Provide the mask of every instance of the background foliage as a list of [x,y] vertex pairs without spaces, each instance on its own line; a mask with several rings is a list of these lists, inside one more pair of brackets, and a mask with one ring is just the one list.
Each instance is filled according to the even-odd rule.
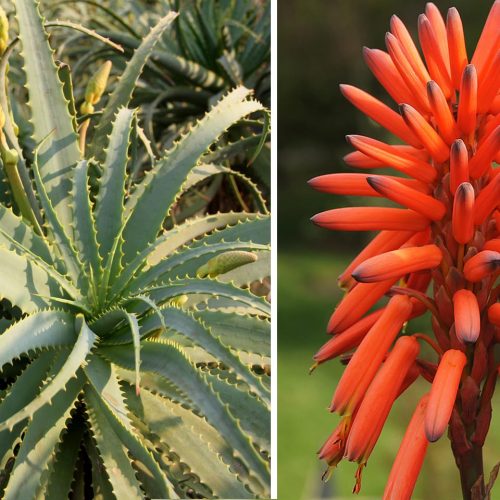
[[[339,361],[330,362],[308,377],[307,371],[312,363],[312,356],[325,340],[326,323],[340,297],[336,281],[338,275],[371,235],[364,233],[336,232],[318,229],[309,222],[309,216],[330,208],[359,205],[359,199],[317,193],[307,186],[307,180],[317,175],[348,170],[341,159],[350,150],[343,136],[352,132],[389,140],[378,125],[371,122],[342,97],[337,84],[347,83],[360,87],[388,103],[388,97],[362,60],[362,46],[384,49],[384,38],[392,14],[398,15],[416,38],[417,16],[425,9],[425,1],[369,0],[283,0],[278,3],[279,26],[278,91],[279,129],[278,143],[279,221],[279,371],[279,491],[283,498],[351,497],[355,465],[343,464],[325,486],[320,481],[322,470],[315,453],[338,420],[328,412],[327,406],[342,370]],[[410,392],[396,404],[364,475],[361,498],[379,498],[416,399],[416,392]],[[461,489],[448,440],[444,438],[430,448],[415,494],[417,498],[457,498]],[[490,1],[471,2],[467,0],[445,1],[436,2],[443,15],[450,6],[457,6],[463,21],[470,56],[491,5]],[[492,424],[485,452],[487,471],[497,462],[500,443],[500,426]],[[500,399],[497,393],[494,405],[500,411]],[[423,383],[416,391],[421,393],[427,387]]]

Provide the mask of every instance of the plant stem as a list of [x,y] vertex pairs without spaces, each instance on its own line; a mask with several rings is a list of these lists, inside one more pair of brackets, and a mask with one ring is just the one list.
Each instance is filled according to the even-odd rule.
[[[455,455],[456,462],[459,469],[460,475],[463,499],[466,500],[483,500],[485,497],[485,489],[483,465],[482,447],[474,445],[469,452],[459,455]],[[473,487],[478,483],[479,487]]]

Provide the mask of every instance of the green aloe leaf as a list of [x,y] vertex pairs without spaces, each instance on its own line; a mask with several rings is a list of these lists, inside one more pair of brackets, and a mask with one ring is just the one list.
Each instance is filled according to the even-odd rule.
[[6,489],[4,499],[9,500],[17,500],[21,498],[35,498],[42,482],[42,474],[46,474],[49,470],[59,444],[61,432],[65,429],[66,421],[69,417],[78,394],[83,386],[84,380],[81,374],[77,378],[71,379],[67,385],[65,391],[60,391],[50,404],[43,405],[34,415],[28,427],[16,458],[15,464]]
[[251,92],[243,87],[239,87],[228,94],[185,135],[180,140],[150,172],[129,199],[126,206],[126,222],[124,230],[123,261],[128,263],[156,237],[161,227],[163,221],[167,215],[189,173],[201,156],[216,139],[229,127],[236,121],[253,112],[261,110],[262,106],[258,102],[247,99]]
[[40,161],[39,165],[41,177],[56,212],[62,223],[69,226],[73,219],[69,195],[71,187],[71,169],[80,158],[76,134],[63,92],[63,88],[43,26],[43,20],[38,11],[39,2],[35,0],[15,0],[17,18],[19,25],[19,35],[22,45],[22,54],[24,61],[24,68],[29,96],[29,103],[34,132],[33,139],[38,144],[51,133],[49,138],[40,149]]
[[74,227],[75,245],[78,251],[81,261],[86,265],[86,271],[89,276],[96,276],[100,271],[100,262],[98,252],[96,236],[96,230],[92,214],[92,207],[90,198],[89,183],[89,166],[87,160],[82,160],[76,166],[74,170],[73,185],[72,194],[75,218]]
[[[183,463],[187,464],[191,472],[199,477],[200,481],[210,486],[214,496],[220,498],[255,498],[244,486],[245,472],[241,465],[232,456],[230,447],[217,431],[202,418],[172,401],[142,389],[138,398],[130,386],[125,386],[128,402],[134,413],[145,425],[144,432],[158,436],[159,444],[164,444],[170,452],[175,453]],[[238,478],[238,472],[242,477]],[[191,431],[196,428],[196,432]]]
[[72,314],[60,311],[50,311],[45,311],[37,312],[19,321],[5,331],[0,337],[0,366],[10,363],[24,354],[36,353],[42,350],[64,347],[73,345],[76,339],[76,334],[74,328],[74,318]]
[[[172,343],[159,341],[145,341],[142,346],[142,364],[143,370],[153,372],[167,379],[185,392],[213,426],[217,428],[247,465],[264,486],[269,483],[269,472],[264,462],[253,447],[248,437],[244,435],[238,423],[224,405],[208,383],[204,375],[195,368],[178,346]],[[120,346],[106,347],[102,346],[101,351],[107,359],[127,369],[133,369],[134,363],[133,355],[127,346]]]
[[78,330],[78,337],[72,349],[64,363],[47,385],[43,388],[40,394],[13,415],[0,422],[0,431],[6,428],[11,429],[15,425],[23,420],[27,417],[31,417],[37,411],[44,406],[51,403],[55,396],[61,391],[65,389],[70,379],[77,377],[77,372],[84,364],[87,357],[90,353],[95,344],[96,338],[95,334],[88,328],[82,316],[78,315],[75,321],[75,329]]
[[103,160],[103,153],[107,136],[111,131],[113,121],[116,114],[121,107],[127,107],[129,103],[136,84],[148,59],[151,55],[151,52],[165,30],[175,18],[177,14],[173,12],[169,12],[166,16],[161,19],[137,48],[109,98],[108,102],[104,110],[95,133],[95,139],[91,149],[93,154],[97,160]]
[[[122,225],[125,190],[125,181],[132,126],[135,112],[121,107],[116,115],[106,151],[106,155],[103,167],[103,173],[99,181],[99,191],[97,197],[95,214],[100,256],[105,261],[111,261],[110,255],[115,239],[119,234]],[[105,262],[105,266],[110,264]]]

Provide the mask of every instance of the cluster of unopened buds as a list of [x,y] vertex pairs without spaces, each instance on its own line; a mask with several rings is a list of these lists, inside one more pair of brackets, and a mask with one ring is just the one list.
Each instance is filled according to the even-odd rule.
[[[315,224],[333,230],[380,231],[338,278],[346,293],[330,318],[327,331],[332,337],[314,356],[315,366],[342,355],[347,365],[334,394],[330,409],[343,417],[318,454],[328,465],[327,475],[344,458],[358,462],[354,492],[361,490],[361,473],[372,452],[395,400],[421,376],[431,383],[430,389],[418,402],[395,459],[384,494],[384,499],[410,499],[429,444],[437,440],[447,431],[460,474],[464,498],[487,498],[493,484],[483,474],[482,450],[492,417],[492,397],[499,369],[493,350],[500,341],[500,311],[498,278],[500,274],[500,170],[494,167],[500,159],[500,0],[493,5],[471,60],[467,55],[461,19],[455,8],[449,9],[445,22],[435,4],[429,3],[418,20],[418,35],[425,63],[404,24],[394,15],[386,39],[387,51],[364,48],[366,65],[399,106],[399,113],[364,91],[349,85],[341,85],[341,91],[352,104],[406,144],[397,146],[359,135],[346,137],[355,150],[343,159],[349,166],[371,172],[322,175],[311,180],[310,185],[321,192],[384,198],[404,207],[351,207],[325,211],[311,218]],[[406,334],[407,322],[428,312],[433,332]],[[372,175],[372,169],[390,167],[402,175]],[[424,341],[433,349],[434,359],[424,360],[420,347]],[[384,306],[372,310],[385,295],[390,298]]]

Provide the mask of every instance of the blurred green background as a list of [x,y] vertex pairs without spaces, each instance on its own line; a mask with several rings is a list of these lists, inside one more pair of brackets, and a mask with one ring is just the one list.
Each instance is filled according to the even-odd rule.
[[[278,280],[279,307],[278,322],[278,375],[279,379],[278,446],[279,498],[289,500],[324,498],[350,498],[356,465],[348,462],[342,463],[326,485],[320,480],[324,467],[316,458],[316,452],[338,422],[338,418],[326,410],[343,367],[336,360],[321,366],[311,376],[307,375],[313,355],[326,340],[325,329],[327,321],[341,295],[336,284],[336,277],[372,235],[368,234],[332,232],[313,226],[308,217],[325,209],[360,204],[359,198],[333,196],[312,191],[305,182],[316,175],[346,170],[341,157],[350,151],[343,137],[350,132],[390,140],[376,124],[370,121],[343,99],[338,89],[338,83],[350,83],[366,90],[387,102],[387,96],[363,62],[361,50],[363,46],[384,49],[384,38],[391,14],[398,14],[416,39],[417,16],[425,9],[425,1],[371,0],[278,0],[278,193],[279,199],[278,232],[279,241]],[[428,390],[429,384],[421,381],[397,401],[363,476],[363,485],[359,498],[380,498],[396,452],[419,395]],[[448,500],[461,498],[459,479],[447,437],[430,446],[414,498]],[[462,18],[470,57],[492,1],[457,0],[436,2],[444,16],[448,7],[457,6]],[[492,423],[485,454],[485,470],[487,475],[500,456],[500,425]],[[430,330],[429,322],[425,320],[413,327]],[[500,499],[500,485],[496,485],[492,499]],[[497,390],[494,406],[500,412],[500,398]]]

